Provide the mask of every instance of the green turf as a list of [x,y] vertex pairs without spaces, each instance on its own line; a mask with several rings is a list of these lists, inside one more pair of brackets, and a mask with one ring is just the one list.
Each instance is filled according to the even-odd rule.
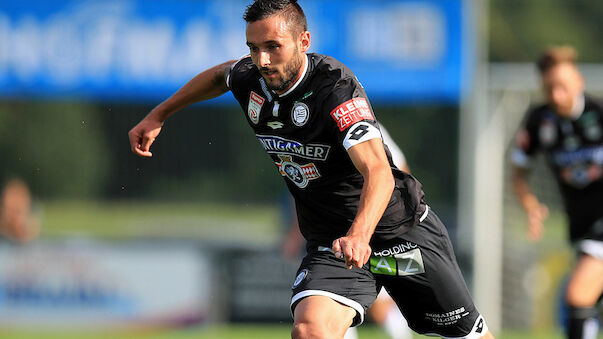
[[[42,226],[42,238],[50,238],[68,236],[81,236],[110,239],[132,239],[148,237],[159,237],[195,239],[214,242],[223,241],[251,243],[261,245],[277,245],[282,232],[277,206],[236,205],[232,206],[190,203],[152,203],[118,202],[105,203],[95,202],[42,202],[37,210]],[[98,338],[135,339],[141,338],[162,339],[198,338],[207,339],[256,339],[289,338],[290,325],[239,325],[235,326],[204,326],[186,330],[117,332],[87,331],[72,332],[0,330],[0,339],[94,339]],[[547,225],[547,240],[538,244],[542,248],[563,244],[565,226],[561,216],[552,213]],[[560,332],[520,332],[506,331],[497,335],[497,339],[563,339]],[[381,329],[366,324],[359,329],[359,339],[388,339]],[[522,223],[506,234],[511,238],[529,244],[525,237],[525,229]],[[415,336],[415,339],[429,337]]]
[[[233,241],[241,240],[246,243],[274,243],[280,235],[278,209],[273,206],[200,204],[196,203],[141,203],[125,202],[43,202],[38,209],[42,228],[41,236],[48,238],[66,236],[84,236],[100,238],[170,237],[216,241],[224,240]],[[229,231],[223,232],[226,227]]]
[[[285,339],[290,337],[290,325],[224,325],[220,326],[206,326],[184,330],[172,331],[163,330],[126,332],[106,332],[90,331],[68,332],[12,331],[0,330],[0,338],[21,339],[143,339],[261,339]],[[533,332],[506,331],[496,335],[497,339],[563,339],[563,335],[559,332]],[[380,328],[367,323],[359,328],[359,339],[388,339],[387,335]],[[415,335],[413,339],[424,339],[433,337]]]

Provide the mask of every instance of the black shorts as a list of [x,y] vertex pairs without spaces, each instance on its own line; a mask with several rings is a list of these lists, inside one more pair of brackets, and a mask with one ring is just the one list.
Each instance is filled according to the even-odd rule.
[[351,270],[346,269],[344,260],[336,258],[329,248],[318,248],[314,251],[310,251],[301,264],[293,288],[291,307],[292,311],[300,300],[311,295],[325,295],[358,311],[352,326],[360,325],[364,318],[364,313],[377,296],[379,289],[383,286],[398,305],[413,331],[424,334],[435,334],[447,338],[479,338],[488,331],[485,322],[475,307],[458,266],[447,231],[435,213],[428,210],[420,223],[398,238],[390,240],[384,243],[372,244],[373,254],[368,264],[361,269],[355,267]]

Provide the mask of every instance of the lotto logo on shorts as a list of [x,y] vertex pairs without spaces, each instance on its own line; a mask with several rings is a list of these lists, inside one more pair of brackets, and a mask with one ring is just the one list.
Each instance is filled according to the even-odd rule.
[[375,274],[379,274],[397,276],[404,276],[420,274],[425,272],[424,266],[420,249],[417,248],[410,251],[390,256],[371,256],[370,261],[370,271]]
[[357,97],[343,103],[336,107],[330,114],[337,123],[339,130],[343,131],[357,122],[368,119],[374,121],[374,117],[366,99],[361,97]]

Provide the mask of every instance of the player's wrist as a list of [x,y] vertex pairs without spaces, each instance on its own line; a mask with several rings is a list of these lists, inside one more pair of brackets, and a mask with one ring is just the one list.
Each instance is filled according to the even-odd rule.
[[540,206],[541,205],[538,199],[532,194],[528,194],[521,200],[524,208],[527,212],[529,212],[537,210]]
[[167,119],[171,113],[167,110],[161,107],[161,105],[156,107],[147,115],[146,119],[154,122],[163,126],[164,123]]
[[359,230],[352,226],[346,235],[348,237],[355,238],[363,242],[368,243],[369,243],[370,239],[373,233],[367,230]]

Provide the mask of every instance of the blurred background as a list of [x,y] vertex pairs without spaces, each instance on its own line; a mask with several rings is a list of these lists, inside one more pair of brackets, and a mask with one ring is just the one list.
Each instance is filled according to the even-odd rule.
[[[298,260],[282,255],[282,243],[290,221],[288,199],[280,176],[248,127],[237,103],[230,94],[188,108],[168,120],[148,160],[132,155],[126,133],[155,106],[201,70],[246,53],[243,13],[248,0],[86,0],[0,0],[0,180],[3,190],[2,239],[0,243],[0,338],[150,337],[155,338],[286,338],[291,324],[288,302]],[[603,2],[596,0],[393,0],[371,1],[343,0],[299,0],[308,18],[313,51],[334,56],[350,67],[364,85],[378,117],[402,149],[415,176],[423,183],[429,203],[449,228],[460,265],[479,306],[498,338],[561,338],[561,291],[572,255],[565,241],[566,229],[554,182],[544,174],[533,177],[536,192],[552,209],[545,240],[534,245],[525,239],[525,216],[511,193],[507,154],[514,133],[530,104],[540,99],[539,84],[532,62],[544,48],[557,43],[576,46],[589,93],[603,93],[603,56],[599,18],[603,16]],[[387,338],[370,321],[360,328],[360,338]],[[7,217],[12,209],[18,216],[11,222]]]

